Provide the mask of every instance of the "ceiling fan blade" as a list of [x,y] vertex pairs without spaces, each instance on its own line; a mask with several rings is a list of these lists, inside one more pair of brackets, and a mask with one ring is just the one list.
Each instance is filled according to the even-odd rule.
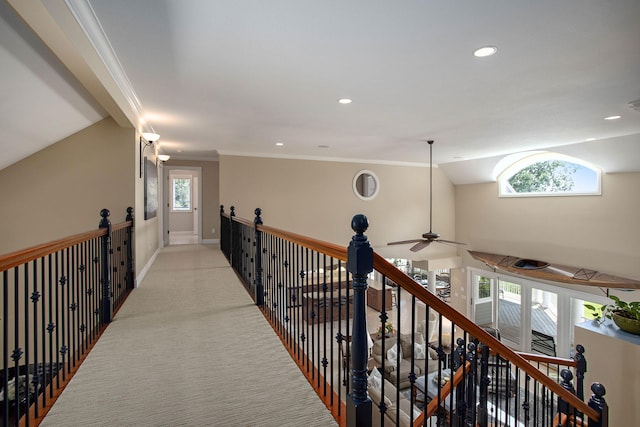
[[398,241],[387,243],[387,245],[396,245],[413,243],[420,242],[423,240],[421,239],[414,239],[410,240]]
[[447,243],[459,245],[467,245],[466,243],[453,241],[442,239],[437,239],[436,242]]
[[431,241],[427,240],[422,240],[410,248],[410,251],[415,252],[417,252],[425,248],[430,245]]

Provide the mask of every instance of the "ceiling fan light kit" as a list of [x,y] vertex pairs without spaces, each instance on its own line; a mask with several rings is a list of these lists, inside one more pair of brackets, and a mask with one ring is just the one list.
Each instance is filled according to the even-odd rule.
[[441,239],[439,234],[432,231],[433,207],[432,198],[433,200],[433,162],[432,158],[433,140],[428,140],[430,152],[430,164],[429,171],[430,175],[429,188],[429,231],[423,234],[421,239],[415,239],[391,242],[387,245],[397,245],[415,243],[409,250],[413,252],[417,252],[429,246],[433,242],[460,245],[467,245],[465,243]]

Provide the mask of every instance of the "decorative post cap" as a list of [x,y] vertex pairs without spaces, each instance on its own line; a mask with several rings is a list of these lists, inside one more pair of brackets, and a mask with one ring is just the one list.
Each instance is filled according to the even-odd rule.
[[373,269],[373,251],[364,233],[368,227],[368,221],[365,215],[361,214],[356,214],[351,221],[352,230],[356,233],[353,237],[348,247],[347,269],[353,276],[367,276]]
[[602,398],[606,393],[606,389],[605,388],[601,383],[597,382],[596,382],[591,385],[591,390],[598,398]]
[[351,223],[351,227],[354,232],[356,232],[356,234],[361,235],[368,229],[369,225],[368,220],[366,216],[362,214],[356,214],[352,219]]
[[570,383],[573,378],[573,374],[571,371],[567,369],[563,369],[561,372],[561,375],[562,379],[568,383]]
[[101,218],[102,217],[105,219],[110,216],[110,212],[109,210],[105,208],[100,211]]

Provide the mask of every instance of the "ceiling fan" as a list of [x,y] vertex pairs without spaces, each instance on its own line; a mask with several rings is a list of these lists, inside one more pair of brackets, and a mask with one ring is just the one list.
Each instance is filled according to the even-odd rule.
[[461,245],[466,245],[466,243],[459,242],[441,239],[439,234],[432,231],[432,211],[433,213],[432,200],[433,188],[432,181],[433,181],[432,174],[433,167],[432,162],[432,151],[434,140],[428,140],[430,151],[430,176],[429,209],[429,232],[422,234],[422,239],[415,239],[391,242],[387,245],[397,245],[413,243],[416,244],[409,249],[413,252],[417,252],[429,246],[433,242]]

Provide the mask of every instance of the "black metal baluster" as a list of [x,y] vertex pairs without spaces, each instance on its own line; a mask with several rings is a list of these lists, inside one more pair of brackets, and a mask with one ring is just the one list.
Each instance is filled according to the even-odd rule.
[[[307,374],[309,371],[309,355],[310,341],[309,337],[310,333],[310,324],[313,318],[313,312],[310,311],[310,299],[311,292],[307,298],[305,298],[306,314],[305,318],[306,322],[306,331],[303,340],[306,344],[305,357],[304,359],[306,364]],[[305,261],[304,265],[305,279],[305,292],[309,292],[310,288],[309,277],[313,275],[310,273],[309,256],[309,249],[305,247]]]
[[254,257],[255,267],[255,291],[256,305],[262,307],[264,303],[263,275],[262,256],[262,233],[259,229],[259,226],[263,224],[261,216],[261,208],[256,208],[254,212],[255,214],[254,224],[255,234],[254,240],[255,244],[255,253]]
[[35,390],[34,407],[34,413],[36,418],[39,418],[39,409],[38,394],[41,382],[41,379],[37,369],[39,365],[38,330],[38,306],[37,304],[41,296],[40,292],[38,291],[37,260],[32,260],[33,290],[31,294],[30,299],[33,305],[33,343],[34,365],[35,366],[34,375],[31,382]]
[[[29,293],[30,284],[29,275],[29,264],[25,263],[23,266],[24,284],[23,282],[24,294],[23,298],[24,308],[24,349],[25,359],[24,363],[25,367],[25,393],[26,397],[25,408],[25,414],[28,414],[32,401],[32,397],[36,397],[36,394],[31,395],[32,374],[30,371],[30,333],[29,328],[30,324],[29,305],[30,298]],[[25,417],[25,425],[30,426],[29,417]]]
[[[2,318],[3,326],[3,337],[9,337],[9,326],[8,322],[9,316],[8,296],[9,294],[8,272],[6,269],[3,273],[3,314]],[[8,347],[8,339],[3,339],[3,371],[4,373],[2,386],[4,391],[8,389],[8,371],[9,365],[8,356],[9,352]],[[2,403],[4,416],[3,425],[9,425],[9,399],[4,399]]]
[[[50,257],[48,285],[49,283],[49,299],[50,321],[48,327],[50,328],[49,343],[50,341],[49,355],[51,362],[55,361],[57,367],[59,362],[59,355],[57,351],[58,347],[58,323],[57,310],[54,310],[54,300],[56,308],[58,305],[58,299],[57,282],[54,278],[58,276],[58,255],[56,252],[54,257]],[[53,363],[50,363],[50,371],[51,385],[53,382]],[[54,392],[54,387],[50,387],[50,397],[53,398]],[[56,376],[56,388],[59,388],[59,378]]]
[[[480,385],[479,396],[478,421],[479,427],[487,427],[488,423],[488,401],[489,371],[488,367],[490,348],[485,344],[481,344],[480,351],[481,349],[480,366],[480,379],[479,383]],[[476,407],[475,399],[467,402],[468,406]],[[495,379],[496,383],[499,379],[499,373]],[[494,392],[498,392],[495,388],[498,384],[494,384]],[[499,408],[499,404],[497,402],[495,407]]]
[[23,354],[23,350],[20,346],[19,323],[18,319],[20,318],[19,299],[19,295],[20,291],[19,286],[19,268],[15,267],[13,270],[14,300],[13,327],[14,325],[14,343],[11,358],[13,362],[14,371],[15,401],[15,406],[14,410],[15,416],[14,420],[17,423],[20,418],[20,414],[21,400],[19,392],[19,378],[20,374],[19,370],[20,364],[20,360]]
[[65,261],[65,254],[67,250],[60,251],[60,257],[59,261],[60,265],[60,274],[56,274],[58,281],[57,293],[60,295],[61,303],[56,305],[56,312],[60,316],[57,322],[60,326],[58,330],[61,336],[58,345],[58,352],[64,367],[61,377],[63,381],[66,380],[66,374],[70,372],[70,368],[66,362],[67,350],[66,340],[67,328],[67,320],[66,316],[67,314],[65,298],[66,294],[67,275],[65,277],[67,264]]
[[327,302],[328,304],[327,296],[326,271],[320,271],[321,262],[320,261],[320,252],[315,251],[317,277],[316,286],[319,295],[322,294],[323,307],[318,309],[318,316],[320,316],[320,310],[322,310],[323,318],[318,318],[315,324],[317,345],[316,346],[316,364],[317,372],[316,385],[319,389],[321,379],[320,377],[322,361],[321,352],[322,347],[321,343],[322,327],[327,319]]

